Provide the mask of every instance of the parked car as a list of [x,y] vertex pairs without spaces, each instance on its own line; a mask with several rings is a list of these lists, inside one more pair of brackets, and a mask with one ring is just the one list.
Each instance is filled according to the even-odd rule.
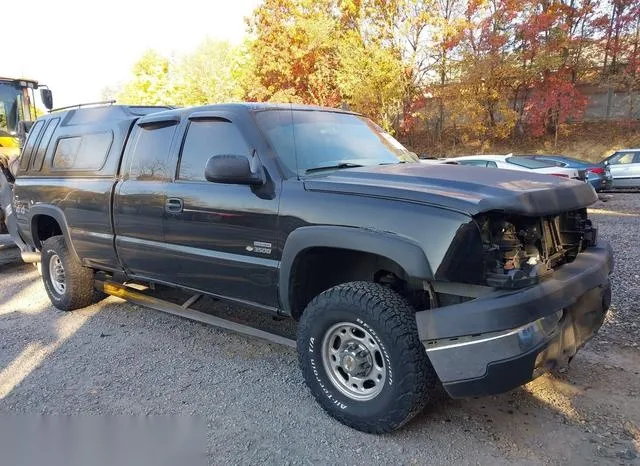
[[[426,406],[442,386],[452,397],[463,398],[505,392],[531,380],[549,368],[567,366],[578,349],[599,330],[610,304],[613,257],[608,243],[599,240],[586,208],[598,199],[589,185],[538,173],[440,164],[426,165],[373,122],[355,113],[319,107],[240,103],[168,110],[122,106],[71,109],[41,116],[34,125],[21,156],[12,199],[21,238],[41,253],[43,282],[52,304],[60,310],[71,311],[95,303],[97,282],[161,284],[205,294],[299,321],[297,339],[299,363],[307,386],[323,409],[342,423],[363,431],[380,433],[399,428]],[[259,383],[242,390],[262,390]]]
[[437,158],[433,157],[435,158],[422,158],[419,160],[421,163],[430,164],[456,164],[458,163],[449,158]]
[[585,171],[587,181],[593,186],[595,190],[599,192],[605,190],[611,189],[612,185],[612,176],[608,165],[603,166],[597,163],[593,163],[562,155],[519,155],[519,157],[524,157],[536,160],[547,161],[561,167],[573,168]]
[[640,188],[640,149],[626,149],[617,151],[602,161],[600,166],[609,168],[612,176],[612,189],[633,189]]
[[540,161],[508,154],[509,155],[480,155],[456,157],[448,160],[454,161],[461,165],[470,165],[491,168],[497,168],[522,171],[530,171],[542,174],[547,174],[562,177],[581,180],[585,180],[586,176],[583,170],[560,167],[551,162]]

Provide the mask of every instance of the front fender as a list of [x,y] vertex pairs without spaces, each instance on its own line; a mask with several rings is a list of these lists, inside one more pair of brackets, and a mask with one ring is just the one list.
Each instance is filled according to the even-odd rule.
[[288,237],[284,246],[280,267],[279,280],[279,294],[282,308],[287,314],[291,314],[290,277],[292,268],[296,258],[305,250],[315,247],[327,247],[376,254],[387,258],[398,264],[410,278],[426,280],[433,278],[433,273],[427,257],[419,244],[411,239],[392,233],[354,227],[332,226],[309,226],[296,229]]

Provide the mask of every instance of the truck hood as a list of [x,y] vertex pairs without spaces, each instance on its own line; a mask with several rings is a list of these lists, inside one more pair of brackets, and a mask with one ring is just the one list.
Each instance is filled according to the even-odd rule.
[[305,178],[304,183],[306,190],[376,197],[428,204],[473,215],[489,211],[501,211],[517,214],[535,216],[550,215],[586,207],[597,200],[596,193],[588,183],[526,171],[505,170],[461,165],[405,163],[338,170]]

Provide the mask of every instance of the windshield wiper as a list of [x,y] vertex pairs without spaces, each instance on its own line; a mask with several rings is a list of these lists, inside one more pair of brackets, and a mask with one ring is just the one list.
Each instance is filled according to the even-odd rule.
[[312,173],[318,171],[336,169],[352,168],[363,167],[364,165],[357,164],[353,163],[349,163],[345,162],[346,163],[341,163],[339,164],[326,166],[316,167],[310,168],[305,170],[305,174]]

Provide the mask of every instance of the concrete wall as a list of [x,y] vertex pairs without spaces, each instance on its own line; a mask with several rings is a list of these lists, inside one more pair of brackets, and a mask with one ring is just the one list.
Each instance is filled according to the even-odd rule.
[[585,121],[595,121],[611,119],[640,119],[640,92],[631,92],[617,91],[613,89],[607,89],[588,87],[580,89],[587,98],[587,105],[582,120]]

